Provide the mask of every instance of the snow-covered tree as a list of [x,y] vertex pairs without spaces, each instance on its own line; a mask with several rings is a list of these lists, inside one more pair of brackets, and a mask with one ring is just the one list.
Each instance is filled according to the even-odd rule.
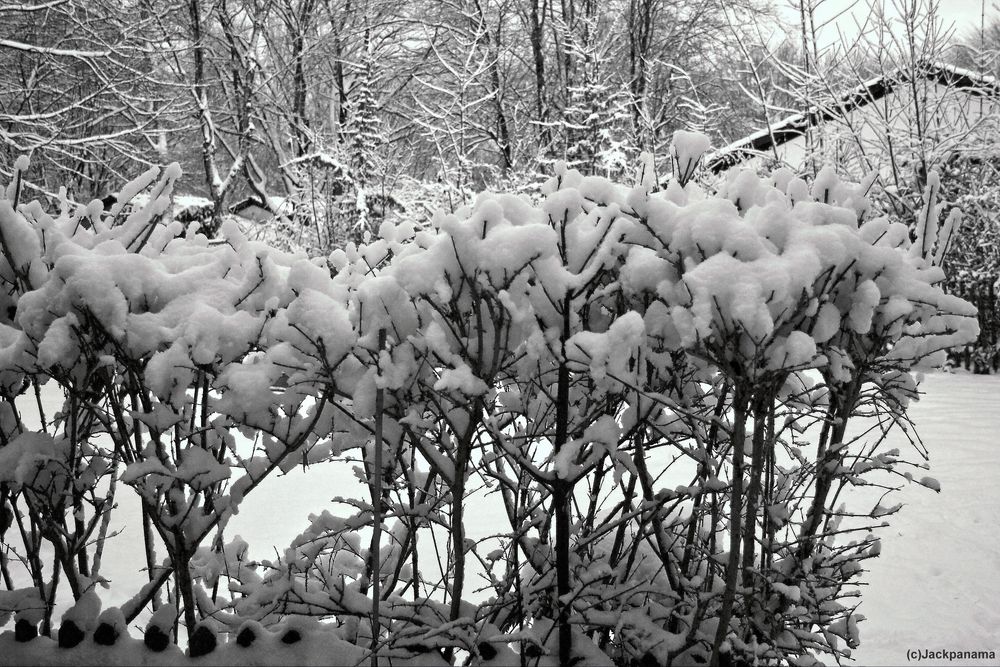
[[351,238],[359,242],[366,234],[377,230],[378,211],[384,208],[378,204],[385,201],[384,166],[380,153],[383,146],[386,142],[379,113],[379,104],[375,94],[378,89],[378,76],[376,56],[372,49],[370,37],[365,36],[366,52],[352,95],[346,131],[352,190],[351,195],[355,197],[354,210],[341,212],[350,220],[349,230]]
[[562,116],[565,147],[564,159],[567,165],[584,173],[620,178],[633,156],[628,154],[634,149],[627,140],[626,127],[629,119],[627,96],[613,70],[606,67],[613,45],[607,31],[602,32],[602,24],[593,17],[578,19],[577,27],[566,37],[568,57],[574,62],[575,81],[566,87],[567,98]]
[[157,49],[150,29],[152,20],[143,3],[71,0],[49,4],[25,2],[4,3],[0,9],[0,84],[6,95],[0,107],[0,176],[13,179],[15,159],[22,154],[34,154],[30,172],[24,175],[24,187],[34,195],[56,197],[60,186],[65,186],[70,197],[83,200],[106,195],[111,184],[134,176],[148,166],[159,140],[159,130],[172,127],[171,119],[161,109],[165,101],[155,82],[150,54]]

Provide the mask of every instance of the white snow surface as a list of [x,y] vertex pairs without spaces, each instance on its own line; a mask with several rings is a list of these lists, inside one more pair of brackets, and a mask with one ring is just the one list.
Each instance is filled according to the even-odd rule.
[[[901,512],[887,518],[891,526],[881,532],[882,549],[880,558],[870,560],[859,611],[868,618],[860,624],[861,646],[854,652],[855,664],[870,666],[911,664],[1000,665],[1000,533],[997,529],[997,518],[1000,514],[1000,448],[997,441],[1000,428],[1000,377],[937,373],[928,376],[921,388],[927,395],[911,406],[911,413],[930,452],[931,475],[941,483],[940,495],[915,483],[901,492],[889,503],[904,502]],[[908,661],[907,650],[994,651],[995,660]],[[901,433],[894,440],[905,454],[908,445]]]
[[[928,375],[921,388],[926,395],[910,409],[931,458],[929,474],[941,483],[940,494],[914,483],[886,503],[904,502],[901,512],[887,518],[891,526],[881,531],[882,547],[880,558],[869,560],[859,612],[868,618],[860,624],[861,645],[844,664],[871,666],[914,664],[942,664],[940,660],[907,661],[908,650],[992,651],[1000,657],[1000,531],[996,530],[1000,507],[1000,449],[997,442],[1000,426],[1000,376],[937,373]],[[273,554],[272,545],[281,551],[307,524],[309,514],[328,509],[335,514],[344,508],[331,503],[333,496],[363,492],[358,479],[343,465],[324,465],[303,474],[301,468],[271,479],[244,502],[240,514],[229,523],[228,536],[240,535],[251,544],[251,554],[261,558]],[[138,503],[123,500],[113,523],[127,530],[109,544],[103,574],[113,581],[111,590],[100,590],[105,607],[121,604],[143,583],[141,542],[133,527],[139,525]],[[140,640],[110,651],[96,647],[89,638],[84,648],[65,652],[48,643],[41,654],[31,654],[47,664],[86,664],[96,662],[99,651],[103,664],[138,664]],[[481,495],[470,500],[468,513],[479,518],[469,525],[469,538],[483,537],[503,521],[501,510]],[[0,634],[0,665],[31,663],[8,631]],[[187,664],[189,660],[172,648],[173,663],[163,655],[143,658],[146,664]],[[223,664],[238,647],[231,647],[212,658],[191,660],[191,664]],[[904,435],[896,433],[890,443],[916,459]],[[996,660],[957,659],[947,665],[998,665]],[[277,657],[271,651],[242,664],[266,664]],[[141,616],[129,630],[138,639],[149,616]],[[337,664],[315,655],[311,664]],[[291,654],[301,661],[306,642]],[[854,500],[869,500],[855,490]],[[914,471],[915,480],[924,476],[923,471]]]

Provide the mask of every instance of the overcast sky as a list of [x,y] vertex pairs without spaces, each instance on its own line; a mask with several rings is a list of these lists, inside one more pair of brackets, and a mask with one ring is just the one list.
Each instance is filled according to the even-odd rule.
[[[824,45],[838,40],[838,29],[848,38],[856,37],[859,31],[858,27],[870,13],[872,4],[882,2],[891,10],[901,3],[909,4],[915,0],[812,0],[818,5],[817,16],[820,22],[829,22],[821,32],[819,41]],[[958,38],[978,32],[983,8],[983,0],[945,0],[939,4],[938,12],[946,29],[953,27],[954,33]],[[797,29],[799,21],[798,0],[778,0],[779,6],[784,2],[783,10]],[[986,0],[985,7],[987,24],[993,19],[1000,17],[997,0]],[[898,16],[898,12],[891,11],[892,16]],[[926,0],[916,0],[923,5]]]

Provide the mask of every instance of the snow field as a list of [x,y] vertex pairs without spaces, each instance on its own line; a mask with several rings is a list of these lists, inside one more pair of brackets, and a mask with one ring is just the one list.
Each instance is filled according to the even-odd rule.
[[[905,503],[900,512],[888,518],[891,525],[880,532],[882,556],[869,562],[859,611],[867,617],[860,625],[862,645],[855,651],[853,664],[875,667],[904,664],[908,649],[993,650],[1000,653],[1000,532],[996,527],[1000,509],[1000,377],[933,372],[921,386],[925,396],[913,405],[912,415],[931,456],[929,474],[941,482],[941,494],[915,484],[901,490],[894,501]],[[348,465],[323,463],[304,473],[300,467],[273,478],[244,501],[240,514],[230,522],[229,535],[240,535],[251,544],[249,558],[265,558],[286,547],[305,525],[307,515],[327,509],[336,513],[331,497],[366,491]],[[141,538],[128,528],[137,526],[141,516],[131,488],[122,487],[116,524],[126,529],[108,544],[105,574],[113,584],[109,590],[99,589],[104,607],[121,605],[146,579],[136,564],[142,562]],[[36,655],[49,664],[183,664],[176,648],[158,656],[136,648],[137,638],[121,647],[64,651],[53,646]],[[507,519],[493,497],[478,492],[467,505],[469,538],[478,540],[506,527]],[[237,655],[242,664],[340,664],[337,653],[322,653],[333,658],[325,663],[298,648],[291,663],[269,651],[248,657],[234,649],[219,652],[217,660],[199,659],[198,664],[225,664]],[[20,664],[10,634],[0,637],[0,664]],[[843,498],[848,503],[871,503],[873,493],[857,489]],[[887,445],[906,451],[910,446],[903,434],[895,434]],[[958,660],[948,664],[978,666],[1000,664],[986,660]],[[47,410],[59,407],[59,397],[51,390],[45,392]],[[129,631],[139,638],[147,617],[142,615]]]
[[[853,655],[858,665],[922,664],[906,660],[907,649],[974,651],[995,651],[997,660],[956,660],[949,665],[1000,665],[1000,532],[997,528],[1000,501],[1000,376],[936,373],[928,375],[921,389],[927,394],[912,406],[912,416],[930,453],[930,475],[941,483],[941,494],[915,484],[903,489],[892,502],[904,502],[902,510],[888,519],[892,525],[881,532],[882,550],[880,558],[867,561],[870,571],[865,573],[860,610],[868,619],[861,624],[861,645]],[[902,434],[895,434],[891,439],[904,453],[909,446]]]

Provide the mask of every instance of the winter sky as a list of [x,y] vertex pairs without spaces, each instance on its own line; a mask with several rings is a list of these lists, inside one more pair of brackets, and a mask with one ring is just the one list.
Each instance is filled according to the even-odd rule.
[[[856,38],[871,12],[871,5],[877,0],[802,0],[812,2],[816,9],[817,27],[823,26],[820,30],[820,42],[823,47],[841,40],[838,33],[850,41]],[[943,22],[942,29],[954,32],[957,38],[978,34],[984,9],[988,26],[992,18],[1000,17],[1000,5],[994,0],[948,0],[938,4],[938,12]],[[799,19],[798,0],[783,0],[782,10],[787,16],[790,23],[798,27]],[[904,7],[916,2],[923,5],[927,0],[886,0],[885,3],[892,17],[899,17],[899,7]]]

